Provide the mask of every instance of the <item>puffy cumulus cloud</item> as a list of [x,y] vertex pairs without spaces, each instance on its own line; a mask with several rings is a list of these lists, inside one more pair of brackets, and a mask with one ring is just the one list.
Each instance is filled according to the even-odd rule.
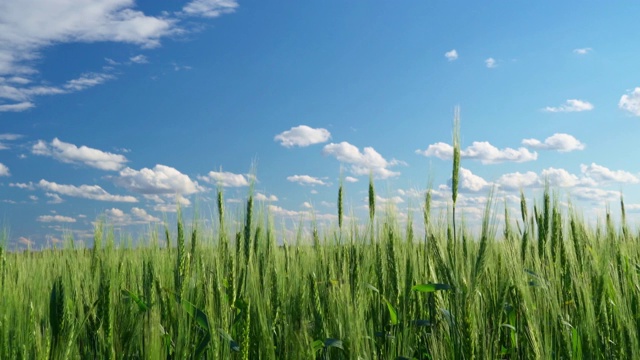
[[518,190],[522,188],[527,188],[536,186],[540,183],[538,175],[534,172],[529,171],[525,173],[516,172],[505,174],[501,176],[495,183],[500,186],[501,189],[508,190]]
[[47,143],[41,140],[32,146],[31,152],[35,155],[48,156],[65,163],[82,164],[102,170],[116,171],[121,169],[128,160],[123,155],[106,152],[85,146],[84,145],[79,147],[73,144],[64,142],[55,137],[51,143]]
[[71,223],[75,223],[76,219],[71,217],[59,215],[41,215],[43,216],[39,216],[36,220],[39,222],[56,222]]
[[547,138],[542,142],[536,139],[523,139],[522,144],[530,148],[541,150],[553,150],[561,152],[569,152],[577,150],[582,150],[585,148],[585,144],[582,143],[577,139],[573,136],[565,133],[557,133]]
[[22,189],[30,190],[34,190],[35,188],[34,184],[31,182],[27,183],[10,183],[9,186],[12,187],[16,187]]
[[322,214],[316,213],[309,211],[300,211],[290,210],[274,205],[269,205],[268,208],[269,212],[274,215],[283,217],[288,218],[324,220],[330,221],[337,220],[337,216],[332,214]]
[[490,57],[485,60],[485,66],[490,69],[498,67],[497,62],[494,58]]
[[8,167],[5,165],[1,163],[0,164],[0,177],[3,176],[10,176],[10,172]]
[[110,194],[98,185],[83,185],[79,186],[59,184],[41,179],[38,184],[38,187],[50,193],[55,193],[68,196],[88,199],[101,201],[122,202],[127,202],[131,203],[139,201],[134,197],[128,196],[114,195]]
[[621,195],[619,191],[606,190],[597,188],[583,187],[578,187],[571,192],[572,196],[580,200],[587,201],[591,202],[591,203],[600,205],[603,203],[614,201],[619,201]]
[[283,146],[289,148],[296,146],[300,147],[304,147],[319,143],[323,143],[329,140],[331,136],[329,131],[323,128],[319,128],[315,129],[305,125],[299,125],[301,126],[294,127],[275,136],[274,140],[279,142]]
[[218,17],[224,14],[233,13],[239,5],[236,0],[194,0],[183,6],[183,13],[192,16],[198,16],[210,18]]
[[304,203],[303,201],[302,207],[308,209],[314,208],[313,207],[311,204],[311,203],[305,201]]
[[452,49],[444,54],[445,58],[447,58],[448,61],[453,61],[457,60],[459,56],[457,51],[456,49]]
[[225,172],[221,171],[219,172],[211,171],[205,176],[199,176],[198,179],[207,182],[211,184],[215,184],[224,187],[240,187],[249,186],[248,178],[244,175],[240,174],[236,174],[229,172]]
[[144,209],[133,207],[131,210],[131,214],[136,218],[144,222],[158,222],[161,220],[160,219],[147,213]]
[[581,100],[577,99],[568,99],[565,103],[561,105],[556,107],[548,106],[543,109],[543,111],[556,113],[557,112],[576,112],[589,111],[594,109],[594,105],[586,101]]
[[193,181],[186,175],[172,167],[158,164],[153,169],[145,168],[137,170],[126,168],[119,172],[119,176],[114,179],[114,183],[133,192],[142,194],[171,195],[179,194],[182,195],[188,195],[196,193],[203,189],[198,183]]
[[[394,196],[386,198],[379,195],[375,195],[375,197],[376,203],[381,204],[399,204],[404,202],[404,200],[399,196]],[[367,203],[369,202],[368,197],[367,197],[363,200]]]
[[627,94],[622,95],[618,105],[620,109],[624,110],[636,116],[640,116],[640,87],[636,87],[635,89],[627,92]]
[[109,222],[113,224],[122,226],[140,224],[147,224],[153,222],[160,222],[160,219],[147,213],[144,209],[133,207],[129,213],[125,213],[122,209],[114,208],[109,209],[104,212],[107,217]]
[[288,181],[297,183],[301,185],[326,185],[326,183],[320,179],[318,178],[307,175],[294,175],[292,176],[288,176],[287,179]]
[[278,201],[278,198],[274,195],[270,195],[268,196],[262,193],[258,192],[254,195],[254,198],[258,201],[265,201],[274,202]]
[[583,164],[580,166],[582,174],[598,182],[610,182],[627,183],[634,184],[640,182],[639,177],[629,172],[621,170],[611,170],[603,166],[599,165],[595,163],[591,163],[590,165]]
[[491,184],[481,177],[472,173],[470,170],[460,167],[460,184],[461,188],[474,192],[482,191],[487,189]]
[[[487,142],[479,142],[475,141],[471,146],[461,150],[461,158],[481,161],[484,164],[495,164],[505,162],[524,162],[536,160],[538,155],[536,152],[532,152],[523,147],[517,149],[509,148],[500,149]],[[429,145],[426,150],[416,150],[416,153],[428,157],[437,157],[443,160],[451,160],[453,156],[453,145],[441,142]]]
[[582,179],[575,175],[570,173],[566,170],[557,168],[550,167],[541,171],[540,178],[541,183],[548,182],[549,186],[554,187],[573,187],[583,185],[588,185],[590,186],[595,185],[592,180],[583,178]]
[[367,175],[371,172],[377,177],[384,179],[401,175],[400,173],[389,170],[388,168],[402,163],[396,160],[386,161],[373,147],[365,147],[362,152],[355,146],[347,142],[342,142],[338,144],[334,143],[327,144],[323,149],[323,154],[334,156],[339,161],[350,165],[350,171],[356,175]]
[[345,181],[350,183],[354,183],[360,181],[356,178],[351,176],[346,176],[344,179]]
[[51,199],[46,202],[49,204],[59,204],[65,201],[57,194],[53,193],[45,193],[45,195]]

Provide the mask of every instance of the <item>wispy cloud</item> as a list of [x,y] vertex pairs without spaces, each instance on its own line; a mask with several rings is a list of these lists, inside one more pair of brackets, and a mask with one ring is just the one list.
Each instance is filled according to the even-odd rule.
[[589,111],[594,109],[594,105],[586,101],[581,100],[577,99],[568,99],[564,104],[556,107],[548,106],[543,109],[543,111],[548,112],[556,113],[557,112],[576,112]]
[[[188,3],[177,13],[162,12],[159,16],[148,15],[138,9],[134,0],[59,1],[41,0],[22,0],[4,3],[0,12],[0,76],[6,75],[10,86],[27,96],[20,99],[12,99],[2,95],[4,90],[0,89],[0,112],[16,112],[23,111],[34,107],[34,96],[61,94],[83,90],[114,78],[111,74],[88,72],[78,78],[56,87],[38,85],[31,79],[32,75],[38,72],[36,65],[41,62],[42,50],[59,44],[78,43],[110,42],[131,44],[146,48],[153,48],[159,46],[162,39],[173,35],[187,32],[184,18],[193,16],[211,18],[233,12],[239,6],[235,0],[195,0]],[[134,63],[143,63],[147,59],[142,55],[137,55],[128,60]],[[108,66],[115,66],[121,63],[107,58]]]
[[585,55],[589,53],[594,49],[588,47],[586,48],[577,48],[573,50],[573,53],[580,55]]
[[448,61],[453,61],[457,60],[459,56],[457,51],[456,49],[452,49],[452,50],[447,52],[444,54],[445,58],[447,58]]
[[[536,160],[538,154],[535,152],[531,152],[527,149],[523,147],[517,149],[509,148],[500,149],[487,142],[473,142],[472,145],[461,151],[461,157],[480,161],[484,164],[495,164],[505,162],[524,162]],[[426,150],[416,150],[416,153],[428,157],[436,157],[445,160],[451,160],[453,156],[453,145],[441,142],[429,145]]]
[[249,186],[249,182],[247,177],[245,175],[228,172],[218,171],[220,172],[212,171],[205,176],[198,176],[198,180],[199,179],[208,183],[218,185],[224,187],[240,187]]
[[635,89],[627,92],[627,94],[622,95],[618,105],[620,109],[624,110],[636,116],[640,116],[640,87],[636,87]]
[[351,176],[346,176],[344,179],[345,181],[350,183],[354,183],[359,181],[360,180],[356,178]]
[[195,0],[190,2],[183,7],[183,13],[190,16],[198,16],[212,18],[218,17],[224,14],[233,13],[239,5],[236,0]]
[[315,129],[305,125],[299,125],[301,126],[294,127],[275,136],[273,140],[280,142],[281,145],[288,148],[296,146],[300,147],[304,147],[319,143],[323,143],[329,140],[331,136],[329,131],[323,128],[319,128]]
[[0,150],[4,150],[9,149],[9,144],[8,146],[7,142],[18,140],[24,136],[17,134],[6,133],[4,134],[0,134]]
[[145,64],[149,62],[146,56],[141,54],[132,57],[128,60],[132,62],[132,63],[141,64]]
[[124,202],[132,203],[138,201],[135,197],[131,196],[114,195],[110,194],[101,187],[97,185],[83,185],[79,186],[60,184],[42,179],[38,182],[38,187],[48,192],[55,193],[68,196],[88,199],[101,201]]
[[326,183],[320,179],[318,178],[307,175],[294,175],[292,176],[288,176],[287,179],[288,181],[297,183],[301,185],[319,185],[323,186],[327,184]]
[[495,58],[489,57],[491,58],[487,58],[484,62],[485,62],[485,66],[490,69],[495,68],[499,65],[497,65],[497,60],[493,59]]
[[382,179],[398,176],[400,173],[389,170],[388,168],[402,163],[396,159],[388,161],[372,147],[365,147],[362,152],[355,146],[347,142],[340,143],[330,143],[323,148],[323,154],[334,156],[340,162],[350,165],[350,171],[356,175],[367,175],[371,172],[374,175]]
[[43,216],[39,216],[36,220],[39,222],[57,222],[72,223],[76,222],[76,219],[71,217],[59,215],[41,215]]
[[585,148],[585,144],[581,143],[578,139],[571,135],[563,133],[557,133],[547,138],[542,142],[536,139],[526,139],[522,140],[522,144],[530,148],[541,150],[554,150],[560,152],[569,152],[577,150],[582,150]]
[[29,109],[35,107],[34,103],[27,101],[22,102],[13,104],[6,104],[0,105],[0,112],[21,112]]
[[65,163],[82,164],[102,170],[117,171],[124,167],[127,161],[126,157],[119,154],[115,154],[88,147],[83,145],[79,147],[73,144],[64,142],[55,137],[51,143],[40,140],[33,146],[31,150],[34,155],[48,156]]

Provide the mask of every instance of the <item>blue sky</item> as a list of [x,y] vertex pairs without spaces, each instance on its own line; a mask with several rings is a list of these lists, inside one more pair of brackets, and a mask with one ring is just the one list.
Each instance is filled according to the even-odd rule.
[[449,197],[451,138],[454,108],[460,105],[463,157],[461,208],[470,222],[479,217],[490,188],[512,208],[521,188],[534,199],[546,180],[559,193],[561,202],[573,201],[587,217],[596,219],[609,204],[615,213],[621,191],[634,221],[640,208],[640,167],[634,157],[640,133],[640,47],[634,42],[640,3],[628,1],[608,3],[558,2],[386,1],[277,1],[202,0],[165,2],[124,0],[24,0],[2,4],[0,15],[0,213],[12,247],[49,245],[72,233],[76,240],[89,241],[93,222],[100,217],[130,234],[174,216],[177,201],[188,215],[196,209],[208,218],[216,186],[223,185],[231,214],[249,191],[252,163],[258,173],[254,191],[278,222],[293,224],[314,214],[321,221],[335,222],[337,188],[342,170],[348,204],[356,216],[365,213],[368,174],[374,174],[380,203],[393,203],[401,219],[418,210],[424,191],[431,180],[436,207],[445,208]]

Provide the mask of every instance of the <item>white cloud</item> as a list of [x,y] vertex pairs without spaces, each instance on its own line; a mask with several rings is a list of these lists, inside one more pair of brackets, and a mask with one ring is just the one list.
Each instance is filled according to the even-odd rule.
[[165,17],[148,16],[135,8],[135,1],[131,0],[60,1],[42,0],[23,0],[4,3],[0,16],[0,74],[28,74],[36,71],[30,66],[40,55],[40,50],[53,44],[82,42],[86,43],[107,41],[129,43],[149,47],[157,46],[161,37],[171,34],[175,31],[175,20]]
[[327,142],[331,136],[329,131],[323,128],[319,128],[315,129],[305,125],[299,125],[301,126],[294,127],[275,136],[273,140],[279,141],[281,145],[288,148],[296,146],[301,147],[305,147],[310,145]]
[[640,116],[640,87],[636,87],[633,91],[628,91],[627,94],[622,95],[618,105],[620,109],[627,111],[636,116]]
[[326,185],[326,183],[318,178],[307,175],[292,175],[294,176],[289,176],[288,175],[287,180],[291,182],[295,182],[301,185],[322,185],[322,186]]
[[560,169],[552,167],[542,170],[540,178],[542,182],[548,181],[549,186],[554,187],[572,187],[577,186],[582,184],[582,181],[575,175],[570,173],[564,169]]
[[305,209],[310,209],[314,207],[310,204],[311,203],[305,201],[304,203],[303,201],[302,207],[307,208]]
[[145,64],[149,62],[146,56],[141,54],[132,57],[129,59],[132,63],[141,64]]
[[249,182],[247,177],[241,174],[236,174],[229,172],[225,172],[221,171],[219,172],[211,171],[205,176],[199,176],[198,179],[202,180],[209,183],[219,185],[223,187],[238,187],[249,186]]
[[586,101],[581,100],[577,99],[567,99],[565,104],[555,107],[548,106],[543,109],[543,111],[556,113],[557,112],[576,112],[589,111],[594,109],[594,105]]
[[4,142],[7,141],[13,141],[19,139],[23,137],[22,135],[6,133],[4,134],[0,134],[0,150],[5,150],[10,148],[10,146]]
[[110,194],[98,185],[83,185],[79,186],[59,184],[41,179],[37,186],[46,191],[74,197],[96,200],[102,201],[121,202],[137,202],[138,200],[132,196],[128,196],[114,195]]
[[33,201],[37,201],[39,199],[38,197],[34,195],[30,195],[29,198],[29,199]]
[[110,223],[117,225],[124,226],[138,224],[146,224],[152,222],[159,222],[160,219],[147,213],[144,209],[133,207],[130,212],[130,214],[125,213],[123,210],[116,208],[112,208],[104,211]]
[[99,169],[115,171],[121,169],[128,160],[123,155],[106,152],[85,146],[78,147],[74,144],[62,142],[58,138],[54,138],[50,145],[40,139],[32,148],[32,153],[36,155],[49,156],[65,163],[82,164]]
[[[69,91],[81,91],[86,89],[92,87],[99,85],[109,80],[114,79],[114,76],[108,74],[98,73],[88,73],[82,74],[80,78],[69,80],[64,86],[64,88]],[[59,92],[57,93],[54,92],[53,94],[59,94]]]
[[158,222],[161,220],[160,219],[149,214],[143,209],[138,208],[134,206],[131,210],[132,215],[138,219],[145,222]]
[[186,15],[213,18],[218,17],[224,14],[233,13],[238,6],[239,6],[236,0],[194,0],[183,6],[183,11]]
[[502,189],[509,190],[518,190],[522,188],[527,188],[537,186],[540,182],[538,175],[535,172],[529,171],[525,173],[516,172],[505,174],[500,177],[496,182]]
[[585,55],[592,51],[594,49],[590,48],[577,48],[573,50],[573,53],[580,55]]
[[0,176],[10,176],[10,173],[9,168],[5,165],[1,163],[0,164]]
[[454,60],[458,59],[458,52],[454,49],[452,49],[452,50],[445,53],[444,55],[448,60],[449,61],[456,61]]
[[59,222],[72,223],[76,222],[76,219],[71,217],[58,215],[42,215],[44,216],[39,216],[37,219],[38,222]]
[[603,166],[593,163],[589,165],[582,164],[580,167],[583,174],[588,177],[598,182],[609,182],[628,183],[632,184],[639,183],[640,179],[635,175],[629,172],[621,170],[614,171],[607,168]]
[[28,182],[30,183],[10,183],[9,186],[12,187],[16,187],[21,189],[34,190],[35,187],[34,186],[32,182]]
[[580,200],[589,201],[595,204],[601,204],[604,202],[615,201],[619,201],[620,197],[620,192],[618,191],[607,190],[595,188],[578,187],[572,191],[572,196]]
[[[517,149],[509,148],[499,149],[487,142],[473,142],[472,145],[461,151],[461,158],[466,159],[480,160],[483,164],[494,164],[504,162],[524,162],[537,160],[537,152],[531,152],[527,149],[523,147]],[[453,156],[453,146],[442,142],[438,142],[429,146],[426,150],[416,150],[416,153],[429,157],[437,157],[443,160],[451,160]]]
[[113,179],[115,184],[134,192],[142,194],[173,195],[177,194],[184,195],[188,195],[196,193],[204,189],[196,182],[192,181],[189,177],[174,168],[167,166],[158,164],[152,169],[144,168],[140,170],[135,170],[130,168],[126,168],[119,172],[119,176]]
[[265,194],[258,192],[257,192],[254,197],[255,200],[260,201],[265,201],[274,202],[278,201],[278,198],[274,195],[266,196]]
[[[187,3],[180,12],[161,11],[155,16],[147,15],[138,8],[135,0],[22,0],[3,2],[0,12],[0,76],[6,75],[5,84],[12,84],[13,88],[22,99],[11,99],[3,89],[0,80],[0,98],[9,99],[12,103],[0,104],[0,111],[24,111],[34,106],[33,97],[39,95],[51,95],[83,90],[89,87],[97,85],[115,77],[109,74],[87,73],[58,87],[40,86],[31,79],[32,74],[38,73],[36,65],[42,62],[43,49],[50,48],[58,44],[107,42],[131,44],[145,48],[159,47],[161,39],[172,35],[186,33],[188,29],[181,27],[185,16],[217,17],[222,14],[233,12],[238,5],[235,0],[197,0]],[[135,63],[143,63],[147,59],[142,55],[136,55],[129,60]],[[106,59],[109,67],[120,65],[117,61]]]
[[0,105],[0,112],[21,112],[29,109],[34,107],[35,105],[31,102],[27,101],[22,102],[13,104],[6,104]]
[[491,69],[492,68],[496,68],[497,66],[497,62],[494,58],[490,57],[485,60],[485,65],[486,67]]
[[376,176],[382,179],[401,175],[398,173],[390,170],[387,168],[401,163],[396,160],[386,161],[373,147],[365,147],[362,152],[355,146],[347,142],[342,142],[338,144],[334,143],[327,144],[323,149],[323,154],[335,156],[339,162],[350,164],[350,171],[356,175],[367,175],[371,172]]
[[485,180],[481,177],[472,173],[470,170],[460,167],[460,184],[461,188],[475,192],[486,190],[491,184]]
[[345,181],[350,183],[354,183],[360,181],[357,178],[349,176],[346,176],[344,179]]
[[47,203],[52,204],[58,204],[63,202],[64,201],[58,194],[52,193],[45,193],[46,196],[52,199],[48,201],[47,202]]
[[[375,195],[375,197],[376,203],[381,204],[399,204],[404,202],[404,200],[399,196],[393,196],[388,198],[382,197],[378,195]],[[368,197],[367,196],[364,200],[367,204],[368,202]]]
[[536,139],[523,139],[522,144],[531,148],[541,150],[555,150],[561,152],[570,152],[576,150],[583,150],[586,146],[577,139],[571,135],[563,133],[557,133],[547,138],[542,142]]
[[268,208],[269,212],[274,215],[291,218],[302,218],[307,219],[314,218],[317,220],[336,220],[338,216],[331,214],[321,214],[315,213],[308,211],[302,211],[288,210],[276,205],[269,205]]

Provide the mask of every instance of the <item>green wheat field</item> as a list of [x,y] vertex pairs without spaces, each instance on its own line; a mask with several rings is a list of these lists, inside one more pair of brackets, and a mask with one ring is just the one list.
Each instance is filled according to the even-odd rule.
[[218,191],[214,229],[181,220],[164,228],[151,229],[143,244],[128,246],[118,243],[109,224],[97,223],[92,248],[73,248],[73,241],[63,248],[11,253],[0,247],[0,359],[640,359],[640,234],[631,231],[625,220],[624,203],[621,198],[622,221],[614,223],[609,215],[595,226],[580,217],[578,208],[564,210],[548,188],[534,205],[521,196],[520,213],[501,212],[500,199],[489,200],[479,232],[471,230],[456,213],[460,157],[459,141],[454,141],[451,202],[447,214],[432,214],[430,191],[426,193],[419,216],[427,231],[414,232],[412,218],[402,226],[392,212],[376,212],[374,182],[369,182],[369,219],[359,223],[343,214],[343,186],[337,195],[338,220],[334,227],[320,231],[312,222],[297,229],[297,235],[285,235],[248,195],[242,219],[226,218],[223,191]]

